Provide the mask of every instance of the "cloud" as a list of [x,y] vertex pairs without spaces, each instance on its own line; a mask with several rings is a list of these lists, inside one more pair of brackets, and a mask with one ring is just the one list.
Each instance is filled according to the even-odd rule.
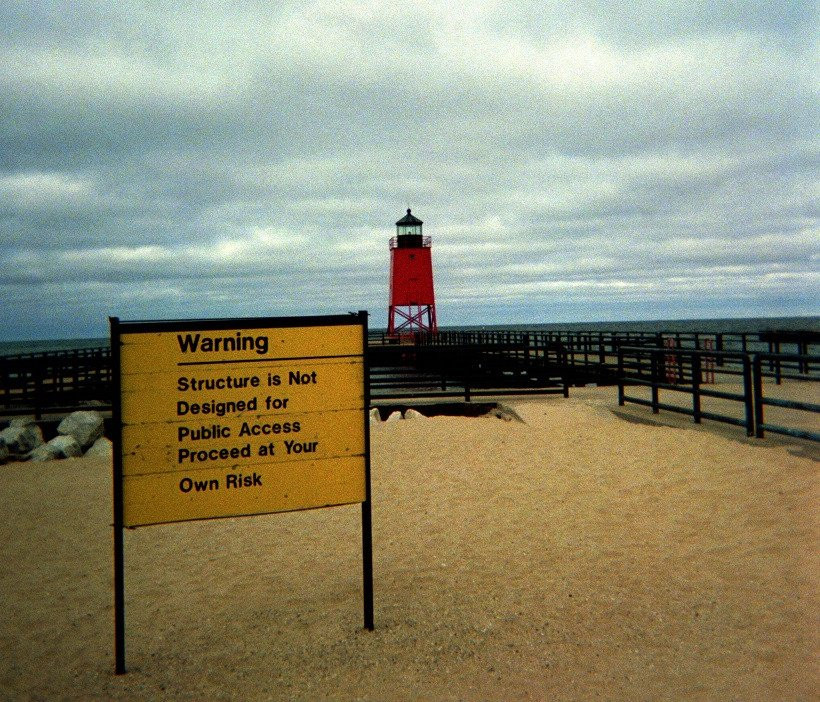
[[0,178],[0,213],[15,214],[22,216],[35,215],[66,215],[76,211],[97,206],[97,196],[94,183],[88,179],[71,174],[35,172],[9,174]]
[[343,1],[215,4],[192,2],[169,9],[129,2],[107,5],[79,0],[57,13],[37,3],[5,3],[0,10],[6,33],[0,55],[4,118],[0,123],[0,327],[6,336],[61,336],[67,328],[102,335],[109,313],[129,318],[323,313],[369,308],[377,325],[386,320],[388,248],[394,222],[409,206],[425,220],[425,233],[432,235],[440,321],[445,324],[602,318],[814,314],[818,297],[816,16],[809,3],[651,3],[627,8],[601,0],[569,6],[558,2],[370,3]]

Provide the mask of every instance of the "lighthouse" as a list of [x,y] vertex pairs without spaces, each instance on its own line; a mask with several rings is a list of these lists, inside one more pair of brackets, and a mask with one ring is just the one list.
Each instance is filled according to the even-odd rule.
[[388,313],[388,335],[403,335],[418,332],[437,332],[431,253],[431,237],[422,235],[423,222],[412,214],[408,207],[406,215],[396,222],[396,236],[390,239],[390,299]]

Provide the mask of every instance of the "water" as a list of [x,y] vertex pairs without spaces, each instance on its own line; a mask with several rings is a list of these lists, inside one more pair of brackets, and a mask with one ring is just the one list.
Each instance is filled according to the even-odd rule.
[[105,347],[109,346],[109,338],[74,338],[70,339],[33,340],[19,341],[0,341],[0,356],[7,355],[35,353],[45,351],[50,351]]
[[[592,331],[682,332],[729,333],[755,332],[769,330],[807,330],[820,331],[820,316],[804,317],[736,318],[724,319],[666,320],[642,321],[619,321],[501,325],[442,326],[441,330],[493,330],[514,331],[523,330]],[[109,338],[83,338],[0,342],[0,356],[5,355],[109,346]],[[384,329],[371,329],[377,332]]]

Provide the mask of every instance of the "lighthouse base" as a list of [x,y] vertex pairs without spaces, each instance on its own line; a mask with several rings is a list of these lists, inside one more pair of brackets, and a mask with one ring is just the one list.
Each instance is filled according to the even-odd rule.
[[388,323],[388,335],[408,336],[419,332],[436,333],[437,327],[435,305],[393,305],[389,306]]

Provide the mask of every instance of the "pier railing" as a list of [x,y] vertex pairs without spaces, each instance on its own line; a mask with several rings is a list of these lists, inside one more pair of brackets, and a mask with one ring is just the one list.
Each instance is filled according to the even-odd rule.
[[810,361],[798,361],[797,355],[807,356],[811,347],[820,345],[820,334],[813,332],[763,332],[729,333],[664,331],[652,332],[582,331],[532,332],[548,342],[561,344],[566,350],[569,364],[576,370],[583,369],[591,381],[605,382],[609,378],[613,383],[617,378],[618,350],[622,347],[674,348],[683,351],[700,350],[717,353],[709,354],[714,359],[715,371],[723,375],[742,378],[744,371],[742,359],[744,355],[759,353],[770,354],[762,369],[764,376],[774,378],[777,383],[786,378],[804,378],[813,374]]
[[451,331],[417,336],[412,347],[410,368],[405,376],[371,363],[371,398],[376,399],[394,399],[411,396],[417,398],[463,396],[466,402],[474,396],[494,396],[560,393],[567,397],[569,384],[566,357],[562,348],[558,345],[533,343],[525,332],[500,335],[485,338],[483,334],[466,331]]
[[[764,437],[766,431],[820,442],[820,433],[806,428],[806,424],[816,426],[820,404],[780,398],[765,394],[765,378],[771,378],[779,386],[784,379],[811,384],[820,381],[820,376],[810,370],[818,367],[820,356],[804,354],[746,353],[679,349],[672,346],[660,348],[620,346],[618,353],[618,401],[620,406],[631,403],[650,407],[655,414],[662,410],[689,415],[696,424],[705,419],[744,427],[748,436]],[[741,368],[739,390],[719,389],[714,380],[719,365],[718,378],[728,365]],[[781,423],[764,423],[764,406],[791,410],[791,426]],[[704,410],[704,398],[720,400],[722,409],[738,402],[739,412],[732,414],[722,411]],[[661,392],[692,398],[686,405],[660,401]],[[627,395],[627,387],[643,386],[649,388],[650,398]]]
[[[648,406],[656,415],[661,409],[692,416],[695,423],[701,423],[705,419],[744,427],[748,436],[754,436],[754,415],[751,368],[751,360],[748,354],[741,353],[676,349],[672,347],[654,348],[621,346],[618,353],[618,402],[621,407],[627,402]],[[719,360],[735,363],[742,367],[743,384],[741,393],[714,389],[704,383],[704,369],[710,370]],[[713,398],[741,403],[743,407],[743,413],[741,417],[703,409],[703,398]],[[691,406],[660,402],[660,390],[691,396]],[[650,400],[626,394],[626,386],[644,386],[650,388]]]
[[[451,330],[399,339],[371,331],[369,341],[371,395],[376,399],[476,396],[568,393],[569,386],[593,383],[625,386],[640,385],[650,387],[650,395],[639,402],[659,410],[690,413],[696,421],[707,419],[741,425],[748,430],[787,433],[778,429],[794,430],[791,435],[812,438],[817,434],[798,423],[763,422],[763,405],[778,409],[773,418],[787,409],[802,413],[817,411],[817,405],[805,401],[800,407],[787,407],[772,389],[764,393],[763,380],[813,382],[820,379],[820,356],[809,353],[820,341],[820,335],[813,331],[736,333],[600,331],[498,330]],[[110,349],[91,348],[0,357],[0,411],[6,414],[61,412],[93,405],[104,409],[110,406],[112,381]],[[754,386],[749,384],[749,364],[756,359],[754,378],[761,378],[761,400],[754,403]],[[660,403],[659,391],[670,397],[692,397],[689,403]],[[753,419],[749,423],[747,386],[752,388]],[[726,402],[742,403],[743,411],[731,413]]]
[[33,413],[38,420],[46,409],[53,411],[76,409],[85,406],[106,409],[110,408],[112,380],[111,359],[110,349],[105,347],[89,348],[13,355],[0,358],[0,408],[7,414]]
[[[766,431],[820,442],[820,433],[805,428],[791,427],[764,421],[764,406],[776,407],[794,411],[811,413],[816,416],[820,411],[820,404],[764,396],[763,370],[766,364],[772,361],[779,364],[786,360],[797,362],[798,366],[808,368],[810,364],[817,364],[820,360],[820,356],[812,356],[804,354],[790,354],[785,359],[783,354],[756,354],[753,361],[753,388],[755,411],[756,437],[764,438]],[[805,378],[801,375],[799,379],[812,383],[820,380],[816,377]]]
[[570,331],[525,330],[441,330],[435,335],[418,335],[414,338],[391,337],[382,332],[371,333],[370,343],[375,345],[406,344],[434,344],[443,345],[463,343],[490,348],[499,348],[513,344],[528,345],[534,348],[561,347],[564,351],[574,379],[578,382],[616,382],[618,350],[623,346],[715,351],[716,371],[727,376],[743,377],[742,354],[768,353],[773,355],[763,369],[763,373],[779,382],[781,378],[806,376],[811,373],[808,361],[786,361],[788,354],[808,355],[812,345],[820,346],[820,334],[812,331],[792,332],[776,332],[770,331],[735,333],[662,331],[655,332],[574,330]]

